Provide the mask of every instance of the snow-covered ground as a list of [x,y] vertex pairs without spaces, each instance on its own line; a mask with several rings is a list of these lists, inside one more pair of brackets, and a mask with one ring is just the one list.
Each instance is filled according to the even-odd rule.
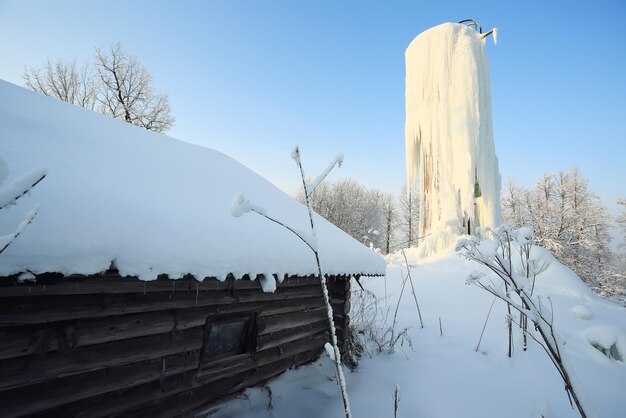
[[[399,417],[578,417],[578,412],[571,407],[556,370],[541,347],[531,341],[526,352],[522,350],[521,335],[517,331],[513,359],[507,358],[506,308],[502,301],[496,301],[478,352],[475,348],[493,297],[476,286],[466,285],[468,273],[479,269],[477,264],[461,258],[451,251],[425,259],[418,258],[414,249],[407,252],[409,263],[416,265],[411,270],[425,325],[424,329],[419,328],[415,304],[408,284],[405,289],[398,313],[398,330],[409,327],[408,334],[412,344],[399,346],[393,354],[372,352],[363,356],[359,368],[346,375],[352,411],[354,417],[393,417],[392,393],[397,384],[400,389]],[[537,277],[537,291],[542,295],[551,296],[555,314],[554,325],[563,344],[562,349],[589,411],[588,415],[609,418],[626,416],[626,363],[606,357],[592,343],[609,349],[612,344],[626,357],[626,310],[593,294],[573,272],[555,261]],[[210,410],[210,417],[338,417],[343,415],[341,400],[334,379],[333,363],[325,353],[316,363],[286,373],[270,382],[272,410],[268,408],[269,392],[266,388],[249,389],[242,395]],[[402,255],[396,254],[388,257],[388,278],[362,279],[363,285],[379,297],[381,308],[390,310],[388,326],[391,322],[406,270]],[[440,336],[439,317],[444,335]]]

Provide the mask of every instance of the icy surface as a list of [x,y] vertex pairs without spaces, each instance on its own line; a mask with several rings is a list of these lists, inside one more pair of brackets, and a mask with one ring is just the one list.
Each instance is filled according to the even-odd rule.
[[[451,245],[459,234],[467,233],[468,227],[463,221],[469,219],[471,232],[479,225],[482,230],[499,224],[500,213],[500,177],[493,139],[489,74],[485,41],[474,29],[461,24],[445,23],[424,32],[415,38],[406,50],[406,121],[405,132],[408,184],[420,183],[420,236],[424,238],[422,253],[427,254],[439,251]],[[482,195],[474,199],[476,179]]]
[[[571,408],[558,373],[541,347],[531,340],[527,351],[523,351],[520,330],[514,330],[515,350],[512,360],[507,357],[506,305],[497,300],[492,310],[478,353],[475,348],[493,297],[475,286],[464,285],[468,274],[478,265],[449,252],[442,252],[427,259],[419,259],[415,248],[406,252],[409,263],[415,264],[412,275],[425,326],[422,330],[417,321],[414,301],[406,289],[398,310],[398,330],[407,327],[413,345],[398,347],[394,354],[378,353],[371,345],[355,371],[346,375],[352,411],[355,417],[393,417],[393,391],[397,384],[402,388],[397,417],[447,418],[451,417],[514,418],[579,418],[578,412]],[[599,297],[589,290],[573,272],[555,261],[537,276],[536,292],[544,298],[550,296],[554,306],[554,325],[561,339],[567,342],[561,347],[593,412],[588,415],[606,418],[622,418],[626,409],[626,363],[609,357],[624,353],[621,341],[626,330],[626,310]],[[286,373],[268,382],[273,394],[273,409],[269,411],[267,392],[260,388],[247,389],[246,395],[212,409],[211,418],[342,417],[341,400],[337,394],[332,361],[325,354],[316,363]],[[394,311],[406,272],[402,253],[389,255],[387,279],[362,278],[361,283],[378,297],[381,309]],[[582,321],[569,311],[582,302],[595,314],[589,321]],[[354,309],[359,289],[352,296],[352,322],[359,313]],[[593,346],[589,339],[605,350],[608,355]],[[439,317],[442,321],[443,337],[439,331]]]
[[[143,279],[155,279],[161,272],[176,278],[190,272],[198,278],[211,277],[224,278],[229,272],[240,278],[244,274],[315,274],[317,270],[314,255],[307,245],[287,230],[254,213],[238,218],[231,216],[233,198],[238,192],[298,230],[307,230],[309,223],[306,208],[246,167],[217,151],[186,143],[46,97],[0,80],[0,153],[11,173],[5,181],[10,183],[12,174],[28,173],[35,167],[48,167],[49,175],[31,191],[32,201],[41,205],[36,219],[1,256],[0,276],[30,270],[34,273],[51,272],[92,274],[105,270],[113,263],[123,275],[136,275]],[[321,218],[316,217],[319,249],[326,274],[351,273],[381,274],[385,272],[384,259]],[[0,234],[12,231],[32,206],[22,198],[9,210],[4,210],[0,219]],[[294,166],[294,177],[300,176]]]

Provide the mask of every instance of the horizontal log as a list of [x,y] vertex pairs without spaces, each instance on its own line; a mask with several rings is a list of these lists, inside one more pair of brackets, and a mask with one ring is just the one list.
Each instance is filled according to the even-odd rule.
[[243,290],[237,292],[237,297],[232,297],[227,291],[213,292],[200,292],[197,296],[170,298],[167,293],[137,294],[113,294],[70,296],[58,296],[46,298],[33,298],[25,297],[5,298],[0,305],[0,327],[5,327],[32,324],[56,322],[66,320],[109,316],[162,310],[183,309],[203,306],[245,303],[280,301],[312,298],[317,296],[321,297],[321,289],[316,285],[281,289],[275,293],[265,293],[255,290]]
[[264,335],[287,329],[292,329],[300,326],[312,324],[324,320],[326,320],[327,316],[326,308],[321,307],[319,308],[298,312],[287,315],[278,315],[270,317],[259,318],[258,323],[258,329],[259,335]]
[[203,327],[196,327],[178,333],[172,342],[168,336],[163,334],[90,346],[68,351],[64,353],[54,353],[42,358],[21,357],[0,362],[0,391],[34,384],[60,377],[84,373],[178,353],[200,349],[202,344]]
[[118,391],[185,372],[197,369],[197,364],[199,351],[182,354],[177,354],[83,374],[56,379],[52,381],[37,385],[24,387],[14,390],[7,391],[0,394],[3,400],[0,404],[0,416],[4,418],[17,417],[37,413],[72,402],[110,392]]
[[271,334],[261,335],[257,337],[257,342],[256,351],[259,352],[277,347],[287,343],[293,342],[306,337],[326,331],[328,328],[328,323],[326,319],[323,319],[315,323],[287,330],[276,332]]
[[[184,354],[177,354],[97,371],[57,379],[44,383],[3,392],[0,396],[5,400],[0,405],[0,417],[16,417],[43,411],[58,406],[109,392],[118,391],[134,386],[198,369],[198,350]],[[244,371],[256,368],[299,353],[314,346],[319,351],[325,340],[324,335],[315,335],[283,346],[282,352],[277,350],[273,352],[269,351],[252,356],[248,353],[204,364],[198,374],[198,379],[202,384],[229,376]],[[35,398],[32,393],[38,393]]]
[[[279,363],[279,373],[294,364],[301,364],[304,360],[300,354],[309,352],[310,361],[318,356],[325,341],[325,336],[318,335],[286,345],[282,357],[267,357],[252,366],[229,376],[221,376],[217,377],[207,374],[203,377],[198,378],[195,372],[184,373],[169,377],[164,382],[165,392],[161,385],[151,384],[144,384],[119,392],[117,397],[108,394],[81,400],[49,411],[47,416],[72,416],[78,418],[85,417],[94,418],[112,416],[143,416],[144,411],[149,416],[174,416],[182,414],[185,409],[203,405],[221,398],[253,373],[253,370]],[[171,411],[165,405],[178,405],[178,409]],[[204,392],[200,393],[200,387]]]
[[[256,364],[254,369],[246,369],[237,374],[238,380],[233,379],[236,383],[218,392],[215,388],[215,381],[209,381],[209,385],[203,380],[201,386],[191,391],[186,391],[168,398],[163,398],[149,407],[143,407],[139,410],[133,411],[132,415],[140,417],[165,417],[180,416],[189,411],[207,408],[209,403],[223,398],[231,394],[264,381],[283,372],[293,366],[312,361],[319,356],[324,339],[316,336],[308,345],[299,344],[298,348],[290,348],[282,358]],[[315,347],[311,350],[311,344]]]
[[[22,283],[11,285],[0,286],[0,298],[20,296],[80,295],[85,294],[118,293],[137,293],[168,292],[193,295],[197,292],[223,290],[233,286],[237,289],[246,290],[261,290],[259,280],[250,280],[246,279],[219,281],[212,278],[208,278],[201,282],[191,277],[186,277],[179,279],[161,279],[150,281],[141,280],[135,277],[123,277],[113,274],[104,274],[91,276],[71,276],[60,279],[56,282],[50,284],[40,283]],[[319,280],[315,277],[291,277],[277,284],[277,288],[294,287],[313,285],[319,285]]]
[[[288,318],[290,316],[279,314],[294,313],[319,308],[322,298],[307,299],[268,303],[245,303],[225,305],[219,310],[215,307],[204,307],[165,311],[159,311],[61,322],[50,324],[5,328],[0,330],[0,360],[50,351],[55,351],[64,346],[80,347],[114,341],[169,332],[175,329],[179,331],[204,324],[206,317],[214,317],[219,315],[249,312],[258,312],[259,321],[262,325],[265,317],[271,318],[276,316]],[[73,342],[68,345],[67,335],[72,335]]]

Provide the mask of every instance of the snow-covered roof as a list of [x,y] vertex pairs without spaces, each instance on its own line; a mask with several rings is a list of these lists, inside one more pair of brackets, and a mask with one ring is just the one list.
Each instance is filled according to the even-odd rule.
[[[240,193],[295,229],[305,231],[309,225],[308,214],[304,206],[240,163],[217,151],[177,140],[52,99],[0,80],[0,154],[10,171],[8,180],[38,167],[48,168],[48,176],[32,190],[31,195],[18,200],[16,206],[0,211],[0,235],[12,232],[36,202],[41,205],[34,221],[0,257],[0,277],[28,270],[37,273],[91,274],[107,270],[113,262],[122,275],[131,275],[150,280],[163,273],[175,278],[190,273],[198,278],[215,277],[222,279],[231,273],[238,277],[248,274],[309,275],[317,272],[313,253],[302,241],[284,228],[253,213],[236,219],[229,213],[233,198]],[[325,274],[385,274],[384,259],[320,217],[315,217],[319,250]],[[285,150],[285,158],[289,158],[289,150]],[[294,163],[294,176],[298,174]]]

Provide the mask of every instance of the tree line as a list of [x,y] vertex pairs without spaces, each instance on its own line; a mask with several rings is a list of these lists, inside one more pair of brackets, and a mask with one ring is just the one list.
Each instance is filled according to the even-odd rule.
[[[588,181],[576,167],[568,171],[544,174],[531,188],[525,188],[510,180],[501,191],[502,222],[517,227],[528,226],[534,228],[536,243],[548,249],[564,264],[572,269],[593,289],[601,295],[618,299],[626,305],[626,253],[613,250],[610,228],[616,225],[621,227],[626,240],[626,199],[618,199],[617,203],[623,209],[621,215],[614,219],[595,193],[589,189]],[[404,248],[418,245],[419,202],[418,191],[404,186],[397,195],[364,186],[353,179],[344,179],[333,183],[325,183],[318,188],[312,198],[312,204],[315,211],[359,241],[386,254]],[[304,201],[301,192],[297,199]]]
[[54,61],[48,60],[42,68],[26,68],[23,77],[26,87],[39,93],[104,114],[153,131],[164,132],[171,128],[175,120],[171,112],[167,93],[153,91],[152,76],[133,54],[128,53],[120,43],[116,43],[106,49],[95,48],[94,61],[80,66],[74,61],[65,61],[61,59]]
[[[397,196],[364,186],[353,179],[349,178],[340,180],[334,183],[322,183],[311,197],[311,204],[316,212],[359,241],[386,254],[402,248],[418,245],[418,225],[419,201],[416,190],[403,187]],[[304,202],[304,194],[300,192],[295,196],[299,201]]]

